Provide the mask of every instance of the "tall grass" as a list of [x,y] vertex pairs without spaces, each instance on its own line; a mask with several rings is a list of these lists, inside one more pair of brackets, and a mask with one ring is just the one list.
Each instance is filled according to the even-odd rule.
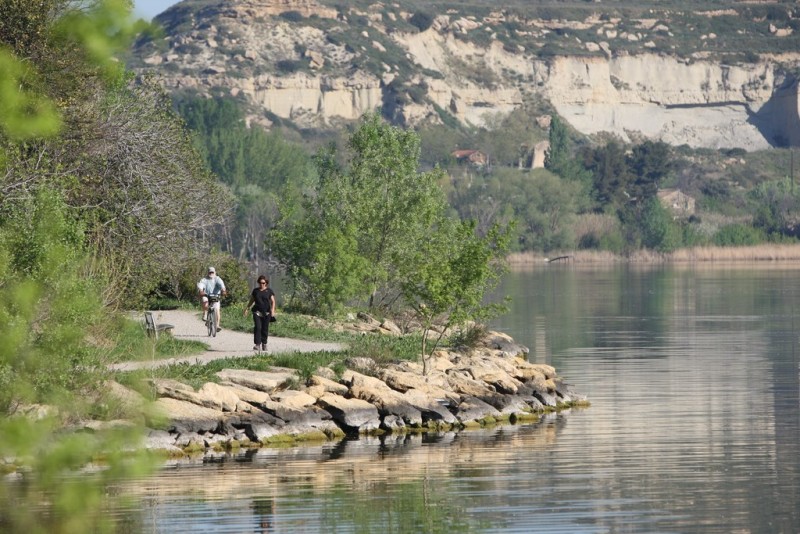
[[706,246],[681,249],[668,253],[646,250],[639,250],[627,256],[618,255],[605,251],[594,251],[586,250],[576,251],[552,252],[547,255],[531,252],[510,254],[507,258],[510,268],[525,268],[538,265],[548,265],[548,259],[564,256],[568,256],[563,262],[577,264],[640,263],[733,262],[783,262],[800,260],[800,244],[762,244],[752,246],[730,247]]

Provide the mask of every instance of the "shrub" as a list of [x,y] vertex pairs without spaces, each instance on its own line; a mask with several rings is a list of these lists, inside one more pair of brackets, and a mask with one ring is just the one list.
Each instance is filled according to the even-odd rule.
[[424,12],[417,12],[409,18],[409,23],[418,28],[419,31],[422,32],[430,28],[432,24],[434,19],[432,15]]
[[279,17],[287,21],[292,22],[300,22],[304,20],[303,16],[300,12],[296,11],[285,11],[287,12],[279,13]]
[[714,244],[720,246],[739,246],[754,245],[764,241],[764,234],[751,226],[738,223],[734,223],[723,227],[714,235],[713,240]]
[[299,70],[304,66],[302,61],[296,60],[279,60],[276,64],[277,69],[282,72],[287,73],[293,73]]

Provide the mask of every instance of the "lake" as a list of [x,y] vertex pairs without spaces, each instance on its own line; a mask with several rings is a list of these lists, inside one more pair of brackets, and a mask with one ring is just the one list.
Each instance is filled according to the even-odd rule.
[[507,274],[499,293],[514,296],[510,312],[492,325],[530,347],[530,361],[552,364],[574,389],[587,395],[592,406],[548,416],[538,423],[440,435],[378,438],[255,451],[236,456],[214,455],[189,462],[173,462],[154,476],[125,485],[137,500],[117,518],[121,529],[136,532],[521,532],[572,533],[641,532],[798,533],[800,524],[800,269],[781,264],[694,266],[627,265],[591,269],[564,263]]

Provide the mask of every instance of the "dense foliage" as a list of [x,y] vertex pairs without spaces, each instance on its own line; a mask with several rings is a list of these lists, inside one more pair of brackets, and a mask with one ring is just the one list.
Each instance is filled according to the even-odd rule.
[[496,278],[497,260],[506,248],[504,234],[495,229],[488,238],[475,234],[473,223],[462,223],[449,217],[445,196],[440,186],[444,175],[439,169],[418,173],[419,138],[414,132],[390,126],[375,113],[365,117],[349,139],[347,165],[338,165],[335,147],[320,152],[316,159],[318,178],[300,201],[282,203],[282,220],[269,235],[272,254],[288,266],[292,281],[294,303],[315,311],[332,311],[345,305],[359,302],[372,308],[389,308],[397,304],[409,305],[431,320],[446,314],[463,319],[462,315],[474,315],[483,296]]
[[[207,171],[161,88],[150,80],[132,80],[117,63],[104,58],[96,43],[108,43],[120,50],[135,29],[112,22],[124,17],[128,8],[119,2],[44,0],[30,2],[0,1],[0,42],[16,61],[4,60],[13,67],[19,86],[29,90],[21,94],[11,83],[6,87],[10,95],[4,103],[16,112],[4,114],[7,127],[0,135],[0,147],[5,165],[0,178],[0,218],[31,199],[43,185],[58,190],[68,206],[79,209],[88,245],[114,266],[114,281],[120,290],[136,288],[128,297],[128,306],[154,289],[160,280],[173,278],[203,245],[202,235],[223,223],[234,202],[225,189]],[[95,29],[86,23],[86,12],[94,13],[97,23],[118,32]],[[46,128],[32,132],[38,121],[46,121]]]
[[[125,414],[120,406],[112,407],[104,383],[106,357],[120,325],[107,304],[117,298],[115,284],[127,282],[113,261],[125,249],[113,232],[126,225],[134,237],[142,221],[136,210],[148,207],[124,196],[144,194],[133,175],[140,170],[128,167],[145,130],[125,131],[140,124],[130,115],[120,122],[114,118],[148,109],[145,102],[134,108],[136,91],[126,88],[117,63],[109,57],[133,30],[128,17],[130,5],[118,2],[76,2],[65,0],[0,0],[0,195],[0,286],[5,300],[0,315],[0,458],[25,473],[21,481],[0,477],[0,530],[8,532],[100,532],[114,529],[106,511],[108,486],[122,477],[141,473],[149,463],[127,448],[142,434],[135,426],[98,428],[96,433],[64,432],[64,426],[85,418],[114,418]],[[108,468],[76,480],[69,475],[102,456]],[[141,119],[165,120],[151,114]],[[145,240],[140,245],[155,245]]]
[[176,108],[194,134],[195,143],[207,164],[220,180],[230,187],[236,198],[237,208],[233,224],[226,228],[222,248],[240,259],[258,264],[264,260],[263,245],[266,230],[274,224],[277,213],[275,201],[278,194],[294,196],[310,171],[310,159],[304,149],[298,145],[287,142],[278,131],[266,132],[256,124],[248,127],[241,110],[234,100],[219,98],[209,99],[178,95],[174,98]]

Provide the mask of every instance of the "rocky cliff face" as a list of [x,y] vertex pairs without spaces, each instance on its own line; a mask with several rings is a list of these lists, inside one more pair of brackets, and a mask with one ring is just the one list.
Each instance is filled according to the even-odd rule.
[[[228,94],[245,102],[251,120],[267,125],[276,118],[292,121],[300,127],[328,127],[339,121],[351,121],[380,106],[391,119],[405,125],[452,120],[475,125],[486,125],[492,117],[512,113],[531,101],[546,102],[578,130],[589,135],[607,131],[626,139],[644,137],[697,147],[761,149],[772,145],[800,144],[797,83],[790,73],[800,62],[800,53],[763,57],[754,62],[726,65],[697,54],[688,59],[654,51],[657,36],[670,31],[661,21],[639,21],[639,33],[620,31],[613,21],[593,19],[561,24],[559,36],[568,30],[598,36],[598,41],[580,42],[582,54],[544,56],[533,44],[511,46],[496,39],[496,30],[509,22],[509,16],[497,12],[480,18],[450,13],[437,16],[423,32],[411,25],[413,14],[378,4],[362,11],[352,8],[345,12],[306,0],[225,0],[210,4],[205,0],[185,0],[159,17],[166,30],[163,38],[138,42],[131,65],[141,71],[157,68],[169,90],[193,90],[203,94]],[[518,34],[545,40],[554,30],[551,22],[514,20]],[[640,53],[630,53],[630,43],[642,41]],[[490,33],[489,38],[465,39],[476,32]]]

